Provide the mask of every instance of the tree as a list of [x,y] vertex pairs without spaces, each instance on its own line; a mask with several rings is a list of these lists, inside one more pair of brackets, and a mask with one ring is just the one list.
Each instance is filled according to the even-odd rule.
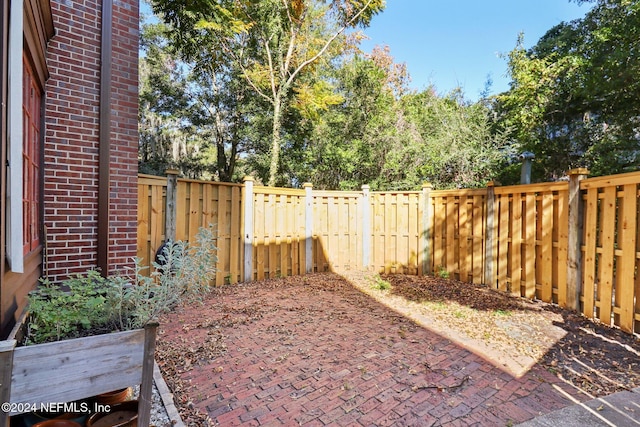
[[168,43],[168,27],[162,23],[144,23],[142,31],[142,47],[144,54],[141,59],[140,128],[141,139],[140,148],[140,169],[145,172],[161,174],[169,167],[177,168],[186,176],[193,178],[212,178],[224,181],[236,181],[240,179],[238,171],[240,155],[250,150],[246,135],[250,126],[247,111],[252,109],[247,88],[239,71],[223,67],[227,64],[215,63],[217,68],[196,68],[191,64],[182,61]]
[[508,56],[509,70],[512,80],[511,89],[498,97],[497,109],[500,113],[503,128],[511,130],[511,135],[522,148],[534,152],[539,179],[556,179],[564,175],[568,169],[579,166],[588,167],[593,175],[617,173],[638,168],[640,137],[640,99],[637,95],[640,91],[640,2],[629,0],[598,0],[584,18],[559,25],[549,30],[531,50],[524,50],[520,42]]
[[369,55],[356,55],[335,70],[331,78],[344,101],[331,107],[318,118],[305,138],[304,155],[298,157],[298,181],[311,181],[315,188],[357,190],[364,184],[370,184],[374,190],[419,189],[426,180],[439,188],[479,187],[495,176],[507,156],[508,148],[500,133],[494,135],[491,111],[483,102],[468,103],[459,89],[446,96],[439,96],[433,87],[419,93],[406,88],[409,77],[404,65],[395,63],[387,48],[377,48]]
[[271,141],[268,185],[275,185],[280,161],[283,117],[300,76],[328,57],[336,43],[347,29],[368,25],[372,17],[384,8],[384,0],[334,0],[327,2],[312,0],[265,0],[257,1],[219,0],[214,2],[196,1],[186,3],[182,0],[153,0],[154,10],[162,15],[167,23],[171,24],[174,44],[188,60],[195,61],[202,70],[214,64],[231,60],[242,70],[243,76],[256,95],[266,101],[271,109]]

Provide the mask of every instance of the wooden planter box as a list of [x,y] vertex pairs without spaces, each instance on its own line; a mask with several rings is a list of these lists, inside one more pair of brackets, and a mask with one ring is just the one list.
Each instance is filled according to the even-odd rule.
[[140,384],[140,392],[138,412],[138,426],[145,427],[149,425],[153,379],[154,357],[157,324],[149,324],[143,329],[134,330],[21,347],[16,347],[17,339],[0,340],[0,365],[2,369],[0,380],[0,403],[9,402],[13,405],[10,413],[4,412],[0,418],[0,427],[9,426],[9,416],[31,411],[20,409],[25,406],[30,407],[42,404],[63,403],[91,397],[103,393]]

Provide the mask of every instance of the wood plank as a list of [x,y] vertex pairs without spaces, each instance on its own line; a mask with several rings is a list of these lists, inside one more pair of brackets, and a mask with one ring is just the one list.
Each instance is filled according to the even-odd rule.
[[446,199],[445,209],[446,215],[444,219],[446,225],[445,240],[444,244],[445,246],[445,254],[446,258],[445,269],[449,275],[450,278],[454,278],[457,271],[458,272],[456,254],[457,249],[456,246],[456,234],[458,222],[458,212],[459,210],[457,201],[454,196]]
[[420,251],[419,247],[421,240],[419,225],[419,219],[422,218],[422,212],[420,211],[419,194],[409,194],[407,198],[408,202],[407,211],[408,209],[408,219],[407,223],[408,229],[408,251],[409,257],[407,261],[407,264],[410,270],[410,274],[416,275],[421,274],[420,270],[422,266]]
[[445,268],[444,249],[444,237],[443,233],[446,214],[446,198],[442,197],[433,197],[434,205],[434,226],[433,230],[434,258],[433,264],[436,275],[442,268]]
[[265,248],[267,252],[268,262],[268,277],[271,279],[275,278],[277,273],[277,256],[276,233],[276,225],[275,221],[276,213],[276,194],[271,193],[265,195],[267,200],[264,212],[265,220],[264,219],[265,227],[264,231],[265,233]]
[[554,270],[557,270],[553,277],[557,277],[557,303],[562,307],[567,307],[567,276],[568,254],[569,226],[569,190],[558,192],[557,209],[558,207],[558,223],[556,226],[558,230],[558,242],[557,261],[554,265]]
[[[150,266],[151,257],[150,256],[150,225],[149,221],[150,215],[149,186],[138,184],[138,201],[137,224],[137,252],[136,256],[141,260],[143,265]],[[148,269],[143,272],[148,275]]]
[[138,404],[138,418],[137,425],[144,426],[148,426],[150,422],[150,416],[152,405],[152,395],[154,375],[156,334],[158,323],[153,322],[146,325],[144,329],[145,333],[143,347],[143,358],[141,372],[142,377],[139,391]]
[[624,332],[633,333],[634,325],[634,301],[635,273],[637,226],[636,222],[637,218],[637,184],[625,184],[619,220],[620,224],[620,232],[618,236],[618,248],[621,248],[622,254],[618,260],[617,270],[617,279],[615,296],[616,306],[620,308],[619,322],[619,326]]
[[[217,207],[217,226],[216,228],[218,252],[217,257],[218,257],[216,277],[215,282],[218,287],[225,283],[225,278],[229,273],[229,239],[230,233],[228,219],[228,194],[230,189],[226,187],[220,186],[217,189],[218,196]],[[208,222],[202,225],[208,226]],[[210,186],[208,184],[205,188]]]
[[145,330],[135,330],[16,348],[14,352],[11,386],[11,403],[26,403],[69,402],[141,383],[144,348]]
[[190,205],[188,230],[188,239],[191,243],[195,241],[195,237],[202,225],[202,219],[201,194],[202,186],[201,184],[192,182],[190,185],[190,189],[189,193]]
[[601,225],[602,233],[602,247],[603,251],[600,260],[599,267],[598,296],[600,311],[599,317],[601,322],[607,325],[611,325],[612,304],[614,267],[614,247],[616,208],[616,187],[605,187],[603,191],[603,198],[601,206],[601,217],[603,220]]
[[152,206],[150,222],[150,243],[149,262],[155,261],[155,254],[162,244],[163,239],[167,239],[164,235],[164,225],[163,221],[164,217],[163,187],[159,186],[156,186],[151,189],[151,202]]
[[511,255],[510,260],[511,264],[510,268],[511,274],[511,283],[510,290],[513,295],[524,296],[527,292],[521,292],[522,266],[522,225],[523,221],[522,214],[522,197],[521,193],[514,193],[512,196],[512,208],[511,231]]
[[485,208],[484,205],[484,197],[475,195],[473,199],[473,262],[472,268],[473,272],[473,284],[481,284],[484,280],[484,273],[483,269],[484,263],[484,236],[483,238],[484,220],[483,213]]
[[508,193],[503,193],[502,195],[498,196],[499,212],[498,246],[498,261],[497,265],[498,281],[498,290],[506,292],[507,290],[508,271],[509,259],[509,234],[510,212],[510,205]]
[[228,255],[230,260],[230,283],[236,283],[241,276],[242,252],[240,243],[242,240],[241,223],[241,196],[239,187],[231,187],[231,215],[230,238],[230,243],[228,251]]
[[536,276],[535,272],[536,252],[536,221],[537,215],[536,210],[537,206],[536,201],[536,197],[534,193],[526,193],[525,197],[524,212],[525,219],[524,228],[524,243],[525,247],[524,254],[524,277],[525,297],[531,299],[536,298]]
[[256,273],[258,281],[265,279],[265,254],[267,242],[266,243],[265,228],[265,194],[261,193],[254,196],[255,201],[254,210],[254,231],[255,235],[254,242],[254,253]]
[[630,172],[627,173],[608,176],[589,178],[582,180],[579,187],[582,189],[601,188],[611,186],[621,186],[640,183],[640,172]]
[[279,243],[277,242],[280,248],[280,258],[279,262],[280,266],[280,277],[287,277],[290,266],[289,257],[290,233],[287,226],[293,225],[292,223],[284,220],[290,220],[291,216],[292,206],[290,202],[290,197],[292,196],[282,194],[279,198],[279,204],[281,207],[281,213],[276,218]]
[[470,264],[469,259],[469,224],[470,226],[468,211],[468,202],[466,196],[461,196],[459,200],[458,229],[459,240],[458,245],[458,262],[459,280],[465,282],[469,282],[469,268]]
[[587,318],[591,319],[595,318],[595,300],[596,264],[597,228],[599,210],[598,205],[598,188],[588,189],[585,207],[585,215],[584,238],[585,247],[583,267],[583,313]]
[[541,269],[541,299],[546,302],[553,302],[553,282],[552,284],[553,273],[553,193],[547,192],[542,194],[542,211],[541,234],[542,243],[541,246],[541,256],[542,260]]
[[[11,387],[12,383],[11,381],[13,369],[13,352],[17,342],[15,339],[9,339],[0,341],[0,366],[2,366],[2,370],[0,372],[0,402],[15,402],[11,398]],[[0,414],[0,426],[4,427],[10,424],[9,412],[3,410]]]
[[392,236],[391,229],[392,228],[391,221],[392,198],[392,194],[386,193],[383,198],[384,202],[384,230],[385,246],[383,263],[384,265],[384,274],[391,274],[391,265],[395,252],[395,236]]
[[177,183],[176,194],[176,240],[181,240],[183,241],[188,239],[187,226],[189,207],[187,197],[188,192],[187,183],[180,178]]

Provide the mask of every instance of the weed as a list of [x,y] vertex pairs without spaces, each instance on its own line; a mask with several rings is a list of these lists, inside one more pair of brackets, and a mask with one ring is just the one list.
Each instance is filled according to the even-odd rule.
[[438,277],[445,279],[448,279],[450,275],[448,271],[441,265],[439,266],[438,267],[438,271],[437,273]]
[[391,288],[391,283],[383,279],[378,274],[373,277],[373,281],[372,288],[383,291],[388,290]]
[[461,319],[466,317],[466,315],[463,311],[459,310],[457,310],[453,313],[455,317]]
[[494,310],[494,315],[499,316],[511,316],[512,312],[508,310],[496,309],[498,310]]

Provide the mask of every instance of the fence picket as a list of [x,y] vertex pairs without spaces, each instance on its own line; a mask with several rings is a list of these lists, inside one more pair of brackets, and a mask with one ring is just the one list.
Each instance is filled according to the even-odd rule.
[[623,186],[623,196],[621,200],[621,204],[620,213],[621,217],[618,222],[620,225],[620,231],[618,235],[618,247],[622,252],[618,260],[616,276],[617,276],[615,296],[615,306],[620,309],[619,320],[619,325],[622,330],[629,333],[633,333],[634,315],[634,297],[636,248],[637,190],[637,184],[628,184]]

